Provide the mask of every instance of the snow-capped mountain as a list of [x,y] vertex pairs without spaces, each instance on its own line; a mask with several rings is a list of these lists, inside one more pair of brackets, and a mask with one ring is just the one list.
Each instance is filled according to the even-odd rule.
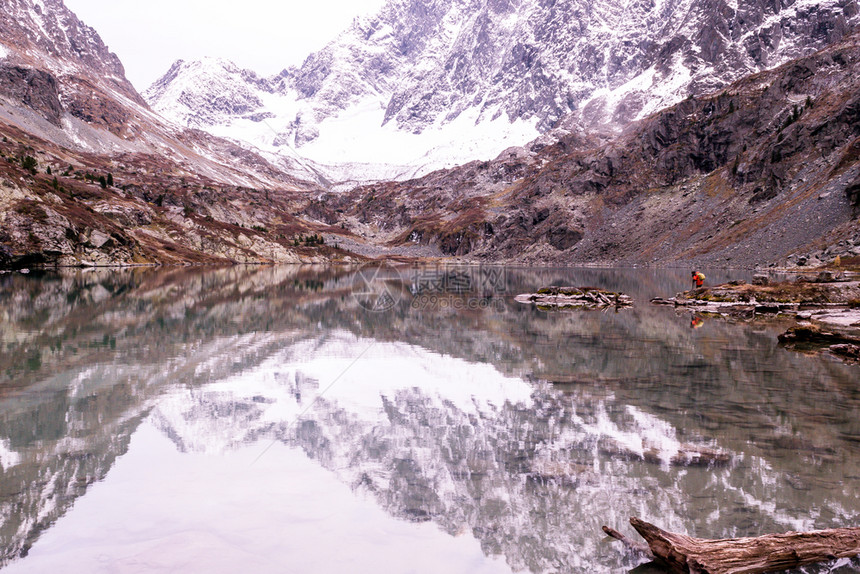
[[302,66],[265,79],[225,61],[179,62],[143,95],[156,111],[178,123],[241,140],[268,151],[300,155],[321,164],[343,168],[328,172],[335,178],[406,177],[455,163],[491,158],[510,145],[520,145],[564,123],[565,117],[587,126],[620,126],[695,94],[710,92],[750,73],[775,66],[842,38],[859,21],[856,2],[843,0],[802,0],[773,3],[762,0],[689,0],[673,1],[515,0],[390,0],[375,17],[359,18],[324,49],[309,56]]
[[[79,20],[60,0],[0,0],[0,156],[8,159],[0,163],[0,266],[127,264],[147,262],[230,261],[301,261],[291,235],[315,233],[328,224],[298,216],[324,183],[303,161],[280,154],[267,157],[245,146],[170,123],[152,110],[125,77],[122,65],[94,31]],[[320,259],[309,251],[310,259]]]
[[[163,77],[148,90],[148,98],[154,101],[175,101],[178,105],[177,110],[186,112],[181,122],[193,127],[201,127],[223,123],[233,117],[244,117],[252,121],[259,121],[272,114],[250,115],[256,110],[264,106],[260,93],[273,93],[269,83],[250,71],[241,69],[227,60],[211,58],[187,63],[182,60],[177,61]],[[196,91],[185,90],[181,77],[185,75],[196,77],[199,83]]]
[[8,105],[0,115],[1,120],[37,137],[71,150],[99,154],[141,153],[167,157],[219,182],[255,187],[280,187],[292,174],[304,179],[317,180],[314,173],[283,156],[269,166],[260,156],[236,163],[238,157],[248,156],[248,151],[224,141],[216,141],[207,134],[195,134],[183,128],[178,129],[153,112],[127,79],[120,59],[109,50],[95,30],[84,23],[59,0],[0,0],[4,16],[0,21],[0,97]]
[[[212,58],[189,62],[177,61],[165,76],[144,93],[155,111],[183,126],[204,130],[214,135],[246,143],[261,151],[271,161],[280,163],[286,158],[333,183],[382,179],[405,179],[437,168],[454,166],[468,158],[496,155],[501,149],[533,139],[538,133],[530,122],[511,123],[503,119],[479,124],[466,114],[455,122],[441,123],[433,128],[411,132],[385,121],[385,94],[363,92],[364,88],[356,78],[332,78],[310,98],[303,96],[294,78],[284,75],[264,79],[225,60]],[[331,90],[340,80],[355,90],[352,96],[344,89]]]

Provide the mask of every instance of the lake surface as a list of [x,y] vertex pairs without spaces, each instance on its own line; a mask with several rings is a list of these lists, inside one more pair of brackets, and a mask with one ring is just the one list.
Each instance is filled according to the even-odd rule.
[[[653,571],[600,532],[604,523],[635,537],[628,517],[638,516],[665,529],[710,538],[860,525],[860,368],[783,349],[776,342],[786,323],[732,324],[713,318],[693,329],[691,314],[647,304],[652,296],[670,296],[688,287],[689,270],[572,270],[459,267],[383,269],[287,266],[14,274],[0,275],[0,564],[10,572],[232,572],[393,573],[600,572]],[[514,296],[551,284],[596,286],[626,292],[637,301],[633,310],[546,312],[513,301]],[[860,562],[843,560],[805,572],[854,572]],[[709,282],[750,278],[743,272],[705,271]]]

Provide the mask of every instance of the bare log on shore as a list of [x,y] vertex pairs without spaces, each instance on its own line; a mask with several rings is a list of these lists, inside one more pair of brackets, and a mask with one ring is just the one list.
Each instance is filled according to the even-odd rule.
[[[815,531],[765,535],[761,537],[711,540],[695,538],[681,534],[667,532],[651,524],[634,517],[630,519],[631,524],[646,541],[654,557],[672,572],[698,574],[752,574],[781,571],[815,563],[860,555],[860,528],[843,528]],[[604,532],[622,541],[629,547],[636,547],[626,537],[604,526]]]
[[518,295],[515,300],[522,303],[533,303],[539,307],[564,309],[569,308],[608,308],[613,307],[617,309],[630,307],[634,304],[632,298],[625,294],[612,292],[597,288],[581,287],[548,287],[541,289],[536,293]]

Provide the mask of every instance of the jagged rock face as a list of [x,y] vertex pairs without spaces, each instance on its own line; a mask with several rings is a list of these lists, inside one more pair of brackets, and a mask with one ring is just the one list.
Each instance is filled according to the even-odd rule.
[[[533,122],[541,133],[561,124],[573,112],[578,123],[621,125],[675,103],[689,95],[710,92],[744,76],[810,53],[844,37],[859,21],[856,0],[782,2],[706,0],[658,1],[652,2],[572,0],[435,0],[391,0],[375,17],[359,19],[326,48],[310,56],[300,68],[288,70],[264,83],[240,81],[236,72],[225,67],[221,79],[193,76],[197,72],[188,65],[181,75],[171,72],[145,95],[156,109],[186,125],[210,117],[210,127],[248,113],[248,88],[279,94],[286,100],[296,100],[292,118],[280,119],[281,140],[299,147],[314,141],[320,134],[319,123],[370,99],[386,109],[381,121],[413,134],[451,122],[466,112],[480,124],[499,118]],[[213,86],[228,88],[221,93],[235,93],[236,112],[230,112],[220,96],[210,105],[194,94],[210,94]],[[163,87],[173,81],[183,86],[180,96]]]
[[56,76],[70,77],[81,76],[100,83],[141,105],[146,105],[125,77],[124,69],[118,57],[109,51],[95,30],[84,24],[59,0],[2,0],[0,4],[5,16],[0,23],[0,43],[15,48],[13,59],[30,66],[45,69]]
[[[227,121],[234,116],[242,116],[263,107],[263,102],[257,93],[268,90],[268,84],[251,72],[241,69],[227,61],[215,59],[208,59],[188,63],[178,60],[165,75],[147,90],[147,99],[156,101],[164,99],[174,100],[193,113],[185,119],[184,123],[190,127],[204,127]],[[177,83],[176,79],[185,74],[191,74],[201,79],[200,85],[203,89],[195,91],[184,89],[181,82]]]
[[59,97],[59,85],[55,77],[43,71],[18,66],[0,65],[0,92],[19,101],[39,114],[53,124],[59,126],[62,115],[64,111]]
[[408,182],[369,186],[332,201],[351,219],[354,229],[382,230],[393,245],[416,239],[439,246],[445,254],[495,260],[578,262],[663,262],[691,259],[724,265],[783,261],[793,253],[840,243],[847,250],[857,238],[856,190],[860,179],[860,101],[857,94],[860,39],[855,37],[771,71],[747,77],[710,96],[689,99],[631,125],[620,135],[604,140],[574,134],[561,137],[554,145],[537,145],[504,155],[494,162],[477,162]]
[[[93,155],[81,156],[18,132],[0,122],[0,261],[0,269],[62,265],[102,265],[258,262],[319,262],[350,259],[348,253],[323,246],[296,246],[293,236],[323,233],[327,226],[302,220],[294,215],[312,200],[306,192],[263,191],[237,186],[225,186],[168,159],[145,154],[127,154],[108,157]],[[231,151],[235,161],[251,163],[250,152],[240,148]],[[26,168],[21,158],[30,158],[33,168]]]
[[125,77],[123,67],[116,55],[110,52],[95,31],[84,24],[59,0],[3,0],[2,8],[6,16],[0,24],[0,41],[8,53],[4,69],[5,80],[0,85],[0,94],[14,101],[20,101],[53,124],[59,126],[61,117],[65,113],[124,137],[130,135],[128,125],[131,114],[113,101],[116,96],[121,96],[145,109],[146,105]]

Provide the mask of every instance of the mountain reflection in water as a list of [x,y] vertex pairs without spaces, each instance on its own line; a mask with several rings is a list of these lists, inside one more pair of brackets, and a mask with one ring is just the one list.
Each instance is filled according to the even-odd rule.
[[[688,270],[574,270],[471,268],[381,270],[300,267],[140,270],[0,276],[0,543],[2,563],[12,571],[43,571],[44,564],[80,564],[78,571],[131,571],[156,563],[172,571],[231,571],[233,560],[259,571],[349,571],[401,572],[407,564],[416,571],[618,572],[640,563],[603,538],[602,523],[630,532],[626,519],[635,515],[675,531],[706,537],[750,536],[777,531],[858,525],[859,370],[824,357],[809,357],[778,348],[779,323],[730,324],[714,319],[693,330],[690,315],[648,305],[649,298],[685,289]],[[622,311],[543,312],[514,302],[512,297],[548,284],[597,286],[629,293],[637,307]],[[307,513],[277,511],[287,498],[338,515],[325,521],[310,520]],[[709,281],[741,277],[709,272]],[[118,535],[123,521],[138,526]],[[144,544],[160,532],[160,545]],[[223,505],[217,519],[208,506]]]

